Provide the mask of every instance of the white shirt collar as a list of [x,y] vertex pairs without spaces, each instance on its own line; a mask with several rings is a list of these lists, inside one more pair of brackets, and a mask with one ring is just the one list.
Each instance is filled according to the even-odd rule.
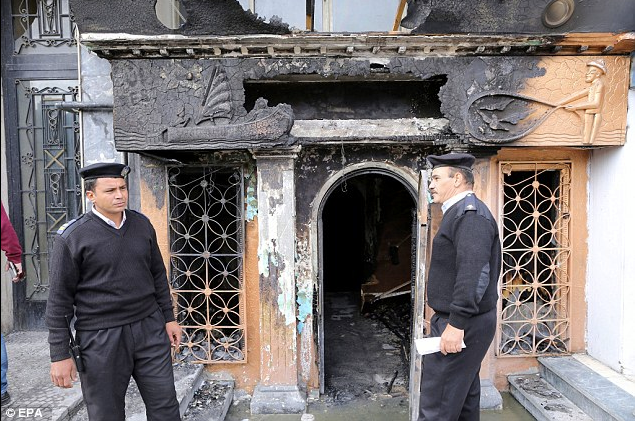
[[116,229],[120,229],[124,224],[126,220],[126,213],[124,210],[122,220],[120,226],[117,226],[115,222],[105,216],[98,211],[97,211],[95,207],[93,207],[92,210],[93,213],[112,227]]
[[444,202],[443,201],[442,208],[442,212],[444,213],[453,205],[461,200],[469,194],[473,194],[473,191],[469,190],[457,194]]

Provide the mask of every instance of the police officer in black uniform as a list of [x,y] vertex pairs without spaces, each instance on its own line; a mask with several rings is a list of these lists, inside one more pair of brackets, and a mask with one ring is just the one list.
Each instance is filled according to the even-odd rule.
[[82,391],[90,421],[125,421],[125,396],[131,375],[135,380],[146,406],[147,420],[180,421],[179,405],[176,396],[170,349],[181,342],[181,328],[175,320],[165,268],[157,242],[156,233],[149,220],[141,214],[127,209],[128,193],[125,177],[130,170],[126,165],[114,163],[99,163],[80,169],[85,184],[86,196],[93,204],[92,210],[63,226],[58,232],[49,261],[50,289],[46,312],[51,358],[51,380],[56,386],[69,388],[77,377],[77,367],[69,353],[70,334],[67,321],[76,316],[75,327],[84,370],[80,374]]
[[426,159],[433,168],[429,188],[434,203],[442,204],[443,218],[434,238],[429,270],[427,292],[428,304],[435,312],[431,319],[430,337],[441,337],[441,352],[424,356],[421,387],[419,419],[431,421],[478,420],[480,407],[480,365],[493,339],[496,327],[496,307],[498,296],[497,287],[501,269],[501,247],[497,223],[486,205],[476,197],[473,191],[474,178],[471,167],[476,159],[471,155],[462,153],[452,153],[439,156],[431,155]]

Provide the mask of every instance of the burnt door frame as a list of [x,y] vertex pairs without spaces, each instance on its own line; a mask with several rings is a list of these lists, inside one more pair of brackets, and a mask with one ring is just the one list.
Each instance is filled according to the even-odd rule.
[[[409,172],[401,168],[375,162],[351,165],[329,179],[318,196],[319,204],[317,211],[314,217],[317,222],[316,242],[317,248],[317,279],[318,301],[316,308],[318,347],[319,386],[320,394],[324,394],[325,389],[324,356],[325,345],[324,338],[324,282],[323,221],[322,217],[324,208],[333,191],[345,181],[354,177],[362,175],[380,175],[390,177],[398,181],[410,195],[413,201],[414,205],[418,207],[417,181]],[[418,291],[424,287],[419,284],[419,278],[415,272],[412,277],[415,281],[414,290]],[[411,255],[418,256],[420,247],[417,247],[416,254],[411,250]],[[412,366],[413,362],[411,359],[411,374],[413,371]],[[413,316],[413,321],[420,318]],[[412,400],[412,391],[410,394]]]
[[410,358],[409,394],[410,412],[411,421],[418,420],[422,363],[422,357],[416,350],[415,340],[424,337],[425,317],[425,292],[426,282],[428,247],[430,243],[430,214],[428,188],[428,173],[424,169],[419,172],[416,219],[414,229],[415,264],[414,273],[415,281],[413,287],[413,313]]

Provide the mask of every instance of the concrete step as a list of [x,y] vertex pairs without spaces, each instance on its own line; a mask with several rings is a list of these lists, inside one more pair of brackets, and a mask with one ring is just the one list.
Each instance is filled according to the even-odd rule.
[[[175,387],[177,394],[177,398],[180,404],[180,412],[182,416],[188,407],[193,398],[195,392],[200,386],[204,379],[204,366],[200,364],[175,364],[173,367],[174,371]],[[145,412],[145,404],[144,404],[135,381],[131,379],[126,395],[126,421],[145,421],[147,418]],[[89,421],[88,414],[85,407],[81,401],[81,405],[75,413],[70,417],[70,421]],[[55,418],[61,421],[63,418]]]
[[201,384],[194,393],[192,398],[187,408],[182,417],[182,421],[224,421],[234,397],[234,381],[230,378],[205,371],[203,374],[203,380]]
[[587,415],[572,402],[565,397],[550,384],[543,379],[537,372],[533,374],[513,375],[508,376],[510,392],[525,408],[533,416],[539,421],[593,421],[593,419]]
[[615,420],[622,421],[635,421],[635,396],[570,355],[561,357],[538,357],[540,375],[560,392],[587,414],[595,421],[611,421]]

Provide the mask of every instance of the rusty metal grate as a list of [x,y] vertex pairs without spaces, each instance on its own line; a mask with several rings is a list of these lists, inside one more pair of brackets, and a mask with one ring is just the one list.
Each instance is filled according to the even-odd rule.
[[569,239],[570,215],[571,163],[535,163],[501,162],[499,173],[502,187],[501,216],[503,251],[503,271],[501,283],[501,308],[499,323],[498,354],[502,356],[533,356],[569,353],[570,316],[569,307],[571,248]]
[[180,349],[176,356],[177,360],[205,363],[245,362],[246,328],[244,322],[244,289],[243,274],[244,226],[242,169],[235,167],[206,166],[202,167],[168,167],[170,258],[170,275],[173,297],[177,307],[177,319],[183,328],[184,334]]

